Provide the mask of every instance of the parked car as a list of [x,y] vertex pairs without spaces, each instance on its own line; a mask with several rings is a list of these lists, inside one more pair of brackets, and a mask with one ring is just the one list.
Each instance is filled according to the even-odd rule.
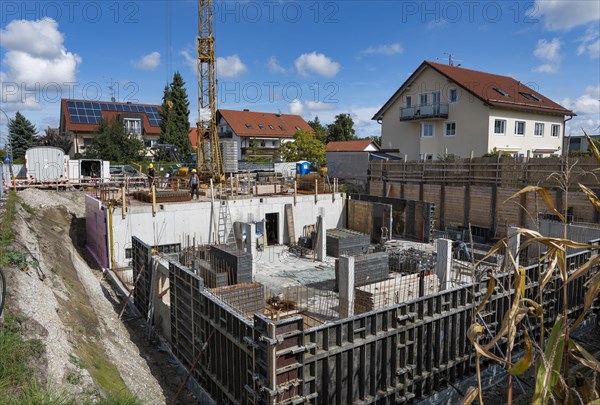
[[110,166],[110,173],[111,177],[139,177],[140,175],[139,171],[137,169],[130,165],[117,165],[115,166]]

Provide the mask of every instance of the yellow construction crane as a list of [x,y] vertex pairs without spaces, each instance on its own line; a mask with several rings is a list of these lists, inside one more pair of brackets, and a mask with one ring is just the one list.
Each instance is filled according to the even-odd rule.
[[[217,181],[224,180],[224,170],[217,131],[216,114],[216,73],[215,50],[215,40],[213,34],[213,0],[198,0],[198,57],[197,61],[198,75],[198,116],[199,121],[197,125],[197,147],[198,169],[203,178],[209,177]],[[210,152],[206,154],[203,146],[203,135],[208,132]]]

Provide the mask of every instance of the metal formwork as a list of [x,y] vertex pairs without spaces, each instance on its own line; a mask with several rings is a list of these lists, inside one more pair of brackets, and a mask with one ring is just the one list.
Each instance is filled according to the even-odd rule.
[[[203,357],[192,375],[217,403],[246,404],[330,404],[365,403],[389,404],[404,403],[426,398],[473,374],[475,369],[475,354],[467,338],[467,331],[472,322],[473,308],[479,303],[487,288],[487,280],[351,317],[332,321],[308,329],[300,316],[275,321],[256,313],[252,322],[241,313],[204,288],[201,278],[178,263],[170,263],[172,351],[188,369],[204,348]],[[499,330],[514,293],[511,274],[497,275],[496,289],[478,316],[478,322],[484,322],[492,333]],[[545,290],[545,327],[550,327],[562,310],[562,283],[556,275]],[[585,283],[598,269],[597,265],[589,274],[569,284],[569,311],[572,317],[578,316],[584,305]],[[537,294],[539,266],[526,267],[528,296]],[[567,257],[571,272],[589,258],[590,250]],[[533,340],[537,337],[541,326],[533,319],[524,324]],[[522,327],[513,351],[518,351],[523,345]],[[506,350],[505,343],[500,343],[493,351],[497,354]]]

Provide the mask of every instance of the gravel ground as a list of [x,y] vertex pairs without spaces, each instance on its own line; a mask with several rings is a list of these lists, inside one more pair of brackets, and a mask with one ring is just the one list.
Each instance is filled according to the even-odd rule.
[[[85,368],[79,368],[75,347],[81,341],[93,341],[103,347],[107,360],[115,366],[129,390],[146,404],[166,404],[162,388],[150,369],[148,360],[130,338],[129,332],[114,310],[114,299],[109,286],[102,278],[102,273],[90,267],[78,249],[85,234],[77,230],[74,221],[85,216],[85,194],[81,192],[64,191],[60,192],[29,189],[18,193],[22,202],[36,210],[32,215],[20,206],[15,222],[19,250],[27,250],[39,261],[40,273],[32,268],[28,272],[11,271],[9,281],[15,290],[12,295],[19,310],[30,319],[32,335],[36,335],[44,341],[47,351],[47,379],[54,384],[61,385],[74,394],[97,392],[91,377]],[[97,318],[93,328],[89,328],[87,321],[76,317],[91,310],[91,318]],[[87,297],[87,302],[78,308],[80,296]],[[71,277],[66,269],[74,269]],[[68,378],[76,374],[78,379]]]

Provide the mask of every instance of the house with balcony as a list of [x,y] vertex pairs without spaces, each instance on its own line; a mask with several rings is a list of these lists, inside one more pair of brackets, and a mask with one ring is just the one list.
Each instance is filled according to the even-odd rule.
[[271,160],[277,157],[280,146],[284,143],[293,141],[293,137],[297,131],[312,131],[312,129],[300,115],[260,112],[254,112],[246,109],[242,111],[218,109],[217,114],[217,131],[220,139],[232,139],[236,141],[238,146],[238,160],[245,160],[258,159]]
[[161,118],[159,112],[160,106],[156,105],[109,101],[111,102],[66,99],[62,99],[60,114],[60,134],[71,135],[72,145],[69,155],[73,156],[77,153],[84,154],[98,132],[100,121],[104,119],[111,121],[120,117],[123,121],[125,128],[132,136],[136,136],[142,139],[148,148],[155,146],[159,140]]
[[439,156],[453,154],[461,157],[480,156],[495,149],[519,156],[541,157],[562,154],[565,123],[575,114],[528,86],[510,77],[427,61],[424,61],[372,118],[382,125],[382,149],[399,149],[399,155],[409,160],[434,160]]

